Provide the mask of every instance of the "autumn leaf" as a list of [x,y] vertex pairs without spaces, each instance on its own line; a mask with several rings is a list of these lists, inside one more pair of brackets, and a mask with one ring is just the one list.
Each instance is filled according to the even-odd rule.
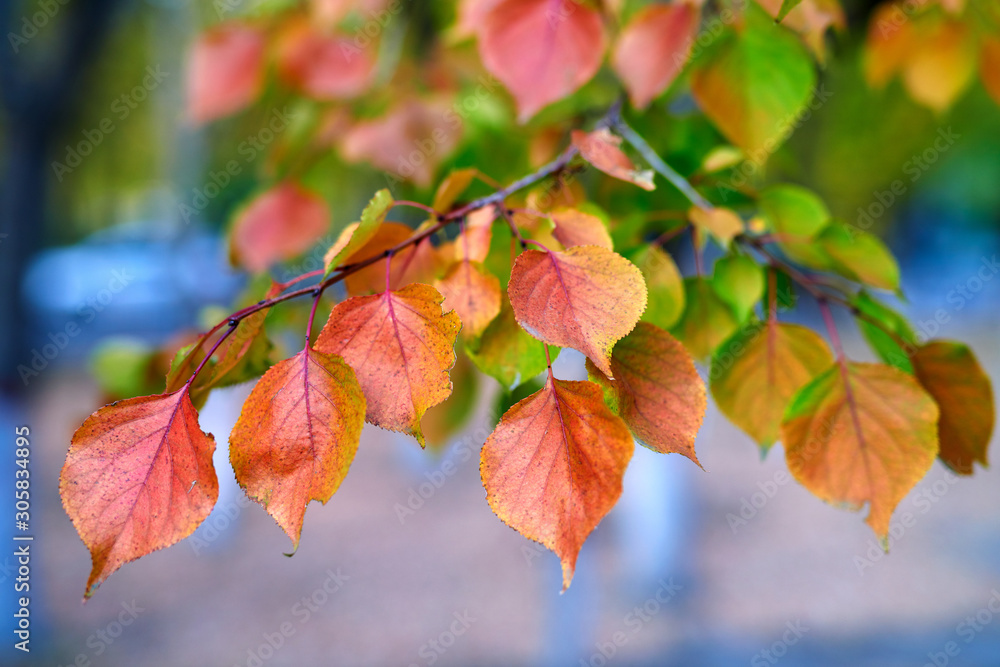
[[632,183],[648,191],[655,190],[652,170],[638,170],[632,162],[619,147],[622,138],[613,135],[606,127],[589,133],[578,130],[574,130],[571,134],[573,145],[579,150],[581,155],[586,161],[599,170],[609,175],[624,181]]
[[479,170],[474,168],[465,168],[452,171],[440,184],[436,192],[431,206],[435,211],[448,212],[458,198],[472,183],[480,174]]
[[982,40],[979,63],[979,70],[983,85],[994,101],[1000,106],[1000,37],[989,37]]
[[969,347],[963,344],[949,341],[932,341],[917,349],[911,358],[918,381],[937,403],[940,410],[938,429],[940,444],[939,458],[955,472],[964,475],[972,475],[975,461],[988,467],[987,452],[995,420],[993,392],[990,381]]
[[699,206],[692,206],[688,212],[688,217],[697,228],[715,237],[724,248],[728,247],[734,237],[744,232],[746,228],[741,218],[732,210],[722,207],[703,208]]
[[903,80],[911,98],[939,113],[947,110],[971,82],[976,70],[976,55],[973,36],[961,20],[943,20],[930,25],[922,24],[917,29],[917,37],[910,46],[907,56],[902,65]]
[[603,220],[597,215],[580,209],[565,207],[560,207],[547,214],[554,224],[553,235],[566,248],[579,245],[594,245],[603,247],[609,250],[613,249],[612,239]]
[[360,249],[373,238],[384,221],[387,214],[394,204],[394,200],[388,189],[382,189],[375,194],[363,211],[359,222],[353,223],[344,228],[337,240],[327,251],[324,256],[324,262],[327,276],[347,258]]
[[[544,371],[547,365],[543,344],[524,331],[518,324],[509,303],[505,299],[499,314],[486,328],[480,337],[467,342],[467,353],[475,365],[484,373],[494,378],[508,391],[513,389]],[[557,352],[550,347],[553,358]]]
[[641,248],[629,257],[640,269],[648,290],[648,303],[642,319],[665,329],[669,329],[679,320],[685,309],[684,281],[672,257],[658,246],[650,244]]
[[573,93],[596,74],[602,62],[605,46],[605,38],[600,14],[589,7],[571,0],[501,0],[484,17],[478,27],[478,43],[480,56],[486,68],[507,87],[516,100],[519,122],[524,123],[544,107]]
[[680,340],[696,359],[703,360],[710,357],[717,347],[727,339],[737,328],[738,322],[732,310],[715,292],[710,281],[703,278],[689,278],[684,280],[685,308],[683,315],[670,332]]
[[780,23],[788,14],[791,11],[800,4],[803,0],[782,0],[776,19]]
[[780,431],[789,470],[798,481],[820,499],[856,511],[869,502],[868,524],[887,549],[890,519],[894,509],[931,467],[938,453],[938,406],[911,376],[886,365],[842,362],[833,366],[799,390],[786,411]]
[[585,540],[620,497],[624,473],[635,447],[626,424],[610,411],[603,402],[601,389],[593,383],[558,380],[550,376],[543,389],[516,404],[506,412],[482,448],[480,470],[489,505],[501,520],[527,538],[538,542],[555,552],[561,559],[564,591],[571,584],[578,554]]
[[[857,309],[858,313],[877,322],[882,326],[877,326],[859,317],[855,319],[859,329],[872,349],[882,361],[910,374],[915,372],[909,355],[917,347],[916,334],[904,317],[875,299],[864,290],[860,290],[851,301],[853,307]],[[901,342],[907,349],[900,345]]]
[[424,446],[420,418],[428,408],[445,400],[451,392],[452,387],[448,372],[455,362],[454,344],[462,323],[454,312],[443,313],[441,306],[444,297],[430,285],[412,284],[376,295],[350,298],[335,307],[316,342],[315,349],[329,355],[339,355],[353,368],[367,401],[367,420],[376,426],[413,435]]
[[187,81],[188,91],[188,116],[195,123],[205,123],[231,114],[244,108],[259,96],[263,83],[265,59],[265,36],[259,29],[236,23],[228,23],[217,26],[202,33],[193,46],[188,67]]
[[704,113],[731,142],[744,149],[755,162],[762,163],[787,137],[795,126],[791,121],[797,118],[811,98],[816,78],[811,59],[795,37],[783,28],[775,25],[763,11],[754,5],[747,5],[746,24],[743,30],[724,34],[714,41],[704,55],[693,65],[690,90]]
[[[440,272],[443,264],[441,253],[434,247],[428,238],[401,250],[392,257],[390,271],[390,287],[396,287],[415,282],[432,283]],[[354,264],[382,254],[386,251],[408,240],[419,231],[397,222],[385,222],[378,227],[375,232],[361,248],[344,261],[348,264]],[[387,288],[386,279],[385,259],[381,259],[364,268],[349,274],[344,281],[348,294],[355,295],[384,292]]]
[[823,339],[813,331],[799,325],[770,321],[743,327],[718,349],[713,359],[709,377],[713,398],[723,414],[758,443],[765,455],[777,438],[785,412],[797,391],[833,364],[833,357]]
[[888,82],[903,66],[916,44],[917,37],[911,21],[905,18],[902,7],[893,1],[878,5],[874,8],[869,21],[863,62],[865,79],[870,87],[879,89],[884,87]]
[[613,376],[610,366],[610,351],[616,342],[630,332],[638,321],[646,305],[646,288],[638,268],[620,255],[596,246],[577,246],[562,252],[546,252],[527,250],[517,257],[511,272],[508,293],[518,323],[535,337],[549,344],[575,348],[588,356],[605,375]]
[[680,453],[700,466],[695,451],[695,439],[704,417],[707,402],[704,384],[698,374],[691,357],[682,344],[665,331],[649,323],[640,322],[632,332],[615,345],[611,359],[614,380],[609,379],[588,360],[587,367],[590,378],[604,389],[606,400],[613,411],[622,418],[640,443],[659,453]]
[[463,124],[454,122],[458,119],[452,106],[440,97],[425,100],[408,98],[400,101],[380,117],[359,122],[345,132],[340,141],[341,152],[347,163],[367,162],[387,173],[390,185],[406,180],[422,187],[430,186],[436,168],[456,147],[461,137]]
[[104,407],[92,414],[74,434],[60,478],[60,494],[65,509],[81,538],[91,552],[93,567],[86,586],[85,599],[91,597],[102,582],[124,564],[171,545],[188,536],[206,519],[218,497],[218,482],[213,465],[214,439],[200,430],[196,411],[185,388],[172,393],[128,399]]
[[440,255],[444,258],[451,254],[455,262],[467,259],[476,262],[483,262],[488,258],[492,237],[492,225],[496,217],[495,211],[491,206],[478,210],[468,215],[457,237],[447,245],[442,245]]
[[444,310],[455,310],[462,323],[462,332],[464,336],[477,337],[500,312],[501,302],[500,281],[480,264],[462,260],[452,265],[442,280],[436,281],[435,285],[445,298],[443,306]]
[[294,552],[298,547],[306,506],[312,499],[326,503],[336,491],[347,474],[356,452],[365,418],[365,398],[353,371],[340,357],[321,353],[306,347],[300,353],[273,366],[254,386],[230,435],[230,459],[238,482],[250,498],[260,503],[292,540]]
[[273,263],[294,258],[307,250],[326,233],[329,223],[329,211],[325,201],[317,195],[292,182],[283,182],[257,196],[237,214],[230,233],[230,251],[235,263],[241,264],[254,273],[267,270]]
[[337,100],[354,98],[365,92],[371,85],[375,69],[374,49],[358,47],[353,37],[345,35],[324,34],[308,22],[296,17],[285,24],[277,36],[276,53],[279,76],[289,85],[318,100]]
[[697,33],[701,11],[695,2],[682,1],[672,4],[661,4],[649,5],[636,13],[622,31],[613,51],[612,62],[615,71],[629,93],[633,106],[640,110],[646,108],[650,102],[669,87],[686,64]]

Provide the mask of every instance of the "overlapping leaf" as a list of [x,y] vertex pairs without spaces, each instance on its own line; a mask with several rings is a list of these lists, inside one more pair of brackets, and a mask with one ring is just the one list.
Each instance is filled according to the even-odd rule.
[[700,466],[694,449],[695,439],[703,420],[707,402],[704,384],[698,374],[691,357],[682,344],[660,328],[641,321],[632,332],[616,344],[610,360],[615,379],[609,379],[588,361],[588,371],[592,380],[604,388],[606,400],[614,412],[622,417],[638,441],[658,453],[680,453]]
[[451,392],[452,387],[448,371],[455,362],[454,344],[462,323],[454,312],[442,313],[443,296],[429,285],[412,284],[402,288],[375,295],[349,298],[335,307],[316,342],[315,349],[329,355],[339,355],[353,368],[367,401],[367,420],[375,426],[411,434],[424,446],[424,442],[419,419],[428,408],[445,400]]
[[462,334],[471,337],[477,337],[501,311],[501,292],[499,280],[485,269],[481,264],[468,261],[460,261],[452,265],[443,278],[434,284],[445,297],[443,306],[445,310],[454,310],[462,322]]
[[265,37],[262,31],[257,28],[236,23],[228,23],[213,28],[201,34],[193,47],[188,68],[188,116],[197,123],[205,123],[238,111],[254,101],[261,91],[264,75]]
[[972,475],[975,462],[988,466],[987,451],[995,420],[994,398],[990,381],[969,347],[964,344],[946,341],[932,341],[918,349],[912,357],[913,364],[917,379],[938,404],[941,413],[938,428],[941,460],[958,474]]
[[623,475],[635,448],[626,424],[603,403],[601,389],[593,383],[564,381],[549,377],[544,388],[508,409],[482,448],[480,469],[489,504],[500,519],[526,537],[542,544],[557,554],[562,562],[563,591],[571,584],[578,554],[586,538],[616,503],[621,493]]
[[744,327],[720,347],[713,358],[710,375],[710,385],[713,397],[721,412],[755,440],[765,454],[777,439],[784,414],[796,392],[832,365],[833,358],[827,346],[818,334],[802,326],[771,321]]
[[898,504],[931,467],[938,453],[938,406],[914,378],[890,366],[847,362],[833,366],[802,388],[793,399],[780,429],[789,469],[800,483],[821,499],[856,510],[869,503],[867,522],[886,548],[891,515]]
[[670,332],[682,341],[696,359],[703,360],[711,356],[715,349],[737,329],[738,322],[731,308],[716,293],[709,280],[702,278],[689,278],[684,280],[685,309],[681,318]]
[[254,387],[230,436],[230,457],[237,480],[251,498],[259,502],[293,541],[293,550],[298,547],[306,506],[312,499],[325,503],[334,494],[346,475],[356,452],[365,417],[365,398],[352,370],[341,358],[306,348],[300,353],[273,366]]
[[612,239],[603,220],[597,215],[577,208],[559,207],[548,214],[554,225],[553,236],[566,248],[578,245],[594,245],[603,247],[609,250],[613,249]]
[[255,197],[237,216],[230,234],[230,250],[235,263],[241,264],[251,271],[260,272],[269,268],[274,262],[293,258],[309,249],[327,230],[329,223],[329,210],[324,200],[293,182],[284,182]]
[[[512,390],[546,369],[546,359],[543,344],[528,334],[518,325],[513,311],[509,304],[504,300],[500,313],[486,328],[481,336],[467,343],[468,356],[482,372],[493,377],[507,390]],[[555,355],[557,351],[550,349],[550,354]]]
[[359,222],[353,223],[344,228],[337,240],[327,251],[324,256],[324,263],[326,267],[326,276],[349,257],[362,248],[376,235],[394,201],[390,192],[386,188],[378,191],[363,211]]
[[108,576],[124,564],[159,549],[167,547],[190,535],[209,514],[218,497],[218,482],[213,465],[214,439],[200,430],[195,409],[186,388],[166,394],[133,398],[106,406],[91,415],[75,433],[60,478],[60,494],[65,509],[81,538],[91,552],[93,567],[88,580],[84,597],[88,599]]
[[571,135],[574,146],[579,150],[582,157],[593,166],[603,172],[618,179],[635,184],[645,190],[650,191],[655,190],[652,170],[639,170],[620,148],[621,138],[613,135],[606,127],[589,133],[578,130],[574,130]]
[[610,352],[613,345],[632,330],[646,306],[646,289],[640,270],[623,257],[599,246],[576,246],[564,252],[546,252],[527,250],[518,257],[512,269],[508,292],[517,321],[532,335],[549,344],[575,348],[589,357],[602,372],[611,377]]

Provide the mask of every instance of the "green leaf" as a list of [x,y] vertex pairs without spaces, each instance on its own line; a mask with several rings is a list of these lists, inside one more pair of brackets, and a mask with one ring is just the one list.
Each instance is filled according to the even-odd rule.
[[775,20],[780,23],[787,15],[792,10],[802,2],[802,0],[783,0],[781,7]]
[[820,198],[807,189],[793,185],[777,185],[766,189],[761,194],[759,200],[760,210],[777,240],[779,246],[788,257],[794,261],[814,269],[825,270],[830,268],[831,260],[822,249],[816,246],[814,239],[829,225],[831,214]]
[[[853,305],[863,314],[881,323],[886,328],[911,346],[910,351],[916,348],[916,336],[911,326],[903,316],[875,299],[862,289],[852,300]],[[907,350],[900,346],[893,337],[877,326],[857,317],[857,323],[864,337],[872,349],[881,360],[912,375],[914,370]]]
[[156,350],[139,340],[126,337],[114,337],[103,340],[91,353],[88,366],[103,392],[116,399],[155,393],[160,389],[160,378],[150,378],[151,365],[156,354]]
[[[505,297],[500,313],[486,328],[480,337],[467,343],[466,350],[469,357],[479,370],[499,381],[505,390],[512,390],[544,371],[547,365],[543,344],[526,332],[517,322],[509,303]],[[550,346],[550,355],[554,358],[559,353],[559,348]]]
[[746,22],[742,30],[728,31],[719,37],[704,56],[693,65],[691,77],[691,92],[704,112],[731,142],[744,149],[752,160],[762,164],[787,137],[812,96],[816,78],[812,60],[798,39],[786,29],[776,25],[767,14],[753,3],[748,3],[746,14]]
[[725,341],[737,328],[738,322],[731,308],[715,292],[710,281],[703,278],[689,278],[684,281],[685,300],[686,306],[682,317],[671,332],[676,337],[681,340],[695,358],[701,360],[707,359],[721,343]]
[[765,292],[765,275],[759,264],[747,255],[729,255],[718,260],[714,266],[713,287],[720,298],[731,306],[740,321],[746,320]]
[[323,279],[329,276],[335,268],[351,255],[361,248],[373,237],[394,203],[394,199],[388,189],[382,189],[375,194],[363,211],[359,222],[353,223],[344,228],[337,240],[327,251],[324,258],[326,269]]
[[658,246],[649,245],[627,254],[628,259],[639,267],[647,286],[647,306],[641,319],[667,330],[675,324],[681,316],[685,306],[684,281],[672,257]]
[[769,321],[743,327],[719,348],[713,358],[710,374],[710,387],[716,403],[723,414],[755,440],[765,454],[778,437],[781,422],[791,400],[798,390],[833,364],[833,356],[823,339],[813,331],[799,325]]
[[895,258],[881,240],[870,234],[836,220],[816,238],[821,247],[832,259],[832,270],[849,279],[878,288],[898,292],[900,274]]

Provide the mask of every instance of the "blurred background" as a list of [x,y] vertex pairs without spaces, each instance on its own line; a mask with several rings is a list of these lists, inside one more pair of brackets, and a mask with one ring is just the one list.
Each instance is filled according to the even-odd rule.
[[[495,423],[496,382],[480,377],[477,405],[461,430],[436,452],[422,452],[412,440],[367,426],[351,473],[328,506],[311,505],[299,551],[287,559],[288,539],[264,512],[244,498],[234,480],[224,444],[251,384],[214,391],[201,414],[202,429],[215,434],[221,491],[218,507],[192,538],[121,568],[86,605],[79,604],[91,561],[58,499],[58,477],[73,430],[109,396],[108,382],[161,390],[163,377],[144,377],[145,362],[169,341],[219,320],[249,281],[229,264],[225,232],[231,215],[273,169],[254,145],[281,98],[206,129],[185,121],[185,53],[200,29],[222,18],[249,14],[270,3],[251,0],[12,0],[0,11],[0,144],[0,434],[0,479],[14,479],[13,428],[31,427],[33,510],[31,655],[12,650],[15,561],[6,519],[0,529],[0,665],[240,665],[774,665],[1000,665],[1000,472],[992,468],[958,481],[938,463],[901,505],[915,520],[895,527],[890,554],[882,555],[862,516],[825,505],[789,479],[779,445],[767,458],[711,405],[696,447],[705,472],[682,458],[636,449],[620,503],[586,542],[571,589],[561,596],[558,558],[504,526],[489,510],[478,472],[478,450]],[[767,179],[799,182],[819,191],[837,215],[853,223],[867,214],[900,260],[906,299],[894,302],[924,334],[968,341],[992,378],[1000,378],[1000,264],[1000,112],[977,83],[946,113],[937,115],[912,103],[897,82],[873,93],[860,80],[859,45],[873,3],[847,3],[849,30],[832,40],[833,55],[820,79],[831,94],[768,165]],[[467,119],[463,140],[439,168],[474,165],[503,182],[528,171],[523,158],[506,159],[522,136],[511,128],[509,102],[498,93]],[[318,175],[334,216],[331,235],[351,221],[387,176],[374,167],[347,164],[331,151]],[[685,96],[656,103],[642,129],[673,165],[690,166],[686,150],[709,127]],[[280,280],[320,266],[323,246],[275,272]],[[245,167],[230,182],[204,195],[220,165],[235,158]],[[565,351],[556,363],[558,377],[582,378],[581,357]],[[846,318],[842,329],[855,359],[872,358]],[[671,247],[685,274],[693,270],[688,246]],[[805,301],[792,317],[816,325],[818,313]],[[403,18],[419,25],[425,9],[404,2]],[[402,192],[428,202],[432,191],[404,184]],[[13,498],[2,495],[0,516],[13,516]],[[889,189],[899,178],[906,184],[900,196]]]

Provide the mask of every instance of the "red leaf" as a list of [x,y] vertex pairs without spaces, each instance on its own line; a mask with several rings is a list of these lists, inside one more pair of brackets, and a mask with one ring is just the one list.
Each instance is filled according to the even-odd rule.
[[325,353],[340,355],[354,370],[367,400],[367,420],[377,426],[414,435],[423,447],[424,441],[419,419],[429,407],[442,402],[450,395],[452,387],[448,372],[455,362],[454,344],[461,324],[455,312],[442,313],[443,297],[431,286],[413,283],[401,289],[368,296],[350,298],[335,307],[316,342],[316,349]]
[[588,133],[575,129],[571,134],[573,143],[577,148],[584,159],[599,170],[611,176],[634,184],[648,191],[655,190],[652,171],[648,170],[639,171],[632,162],[618,146],[621,142],[621,138],[614,135],[605,128]]
[[544,107],[573,93],[594,76],[601,64],[605,48],[605,40],[600,13],[572,0],[501,0],[485,17],[479,25],[479,52],[486,68],[510,90],[517,102],[519,122],[524,122]]
[[[438,250],[428,238],[398,252],[391,260],[390,279],[390,288],[417,282],[432,283],[442,268],[442,259]],[[389,222],[382,224],[368,242],[345,261],[349,264],[356,263],[381,254],[387,250],[405,241],[415,234],[415,230],[401,223]],[[384,292],[387,288],[385,281],[385,260],[383,259],[345,277],[345,284],[348,294],[355,295]]]
[[274,262],[294,258],[307,250],[325,234],[329,223],[329,212],[325,200],[292,182],[284,182],[259,195],[238,214],[231,232],[231,253],[235,262],[241,264],[253,272],[260,272],[269,268]]
[[595,245],[603,247],[609,250],[613,249],[613,242],[605,224],[600,217],[574,208],[561,207],[549,213],[550,218],[554,224],[553,236],[566,248],[578,245]]
[[91,415],[75,433],[60,478],[60,494],[66,511],[91,554],[93,565],[84,597],[89,598],[106,578],[124,564],[159,549],[167,547],[190,535],[209,514],[218,497],[218,482],[213,465],[214,439],[200,430],[195,410],[186,388],[172,393],[134,398],[106,406]]
[[188,87],[188,115],[194,123],[203,123],[223,117],[242,109],[256,99],[262,88],[264,69],[265,39],[262,32],[254,28],[237,24],[227,24],[210,29],[200,35],[193,47],[188,67],[187,81]]
[[651,5],[636,13],[619,37],[612,56],[613,67],[629,93],[633,106],[641,110],[671,85],[686,63],[698,28],[700,13],[695,3],[682,1],[676,4],[665,5],[661,4]]
[[278,73],[285,82],[312,97],[321,100],[334,100],[354,98],[365,92],[370,86],[374,72],[375,61],[370,48],[360,48],[350,36],[330,36],[320,33],[309,22],[299,19],[293,19],[283,28],[277,43]]
[[477,337],[501,311],[501,293],[499,280],[480,264],[465,260],[454,264],[442,280],[436,282],[436,286],[445,298],[443,306],[444,310],[454,310],[463,323],[463,335],[469,337]]
[[562,564],[564,591],[571,583],[578,554],[585,540],[620,497],[623,475],[635,448],[626,424],[605,406],[599,387],[593,383],[557,380],[550,376],[543,388],[509,409],[481,449],[481,475],[490,506],[500,519],[526,537],[541,543],[559,556]]
[[272,367],[254,387],[230,436],[230,456],[237,480],[250,497],[260,502],[293,541],[293,552],[298,546],[306,506],[311,499],[326,503],[335,492],[346,475],[356,453],[365,415],[365,398],[351,368],[339,357],[323,354],[308,348]]
[[585,353],[606,376],[612,376],[609,355],[613,345],[633,329],[646,306],[646,289],[640,270],[623,257],[599,246],[576,246],[564,252],[542,252],[530,249],[518,256],[512,269],[508,292],[518,323],[535,337],[549,344],[573,348]]

